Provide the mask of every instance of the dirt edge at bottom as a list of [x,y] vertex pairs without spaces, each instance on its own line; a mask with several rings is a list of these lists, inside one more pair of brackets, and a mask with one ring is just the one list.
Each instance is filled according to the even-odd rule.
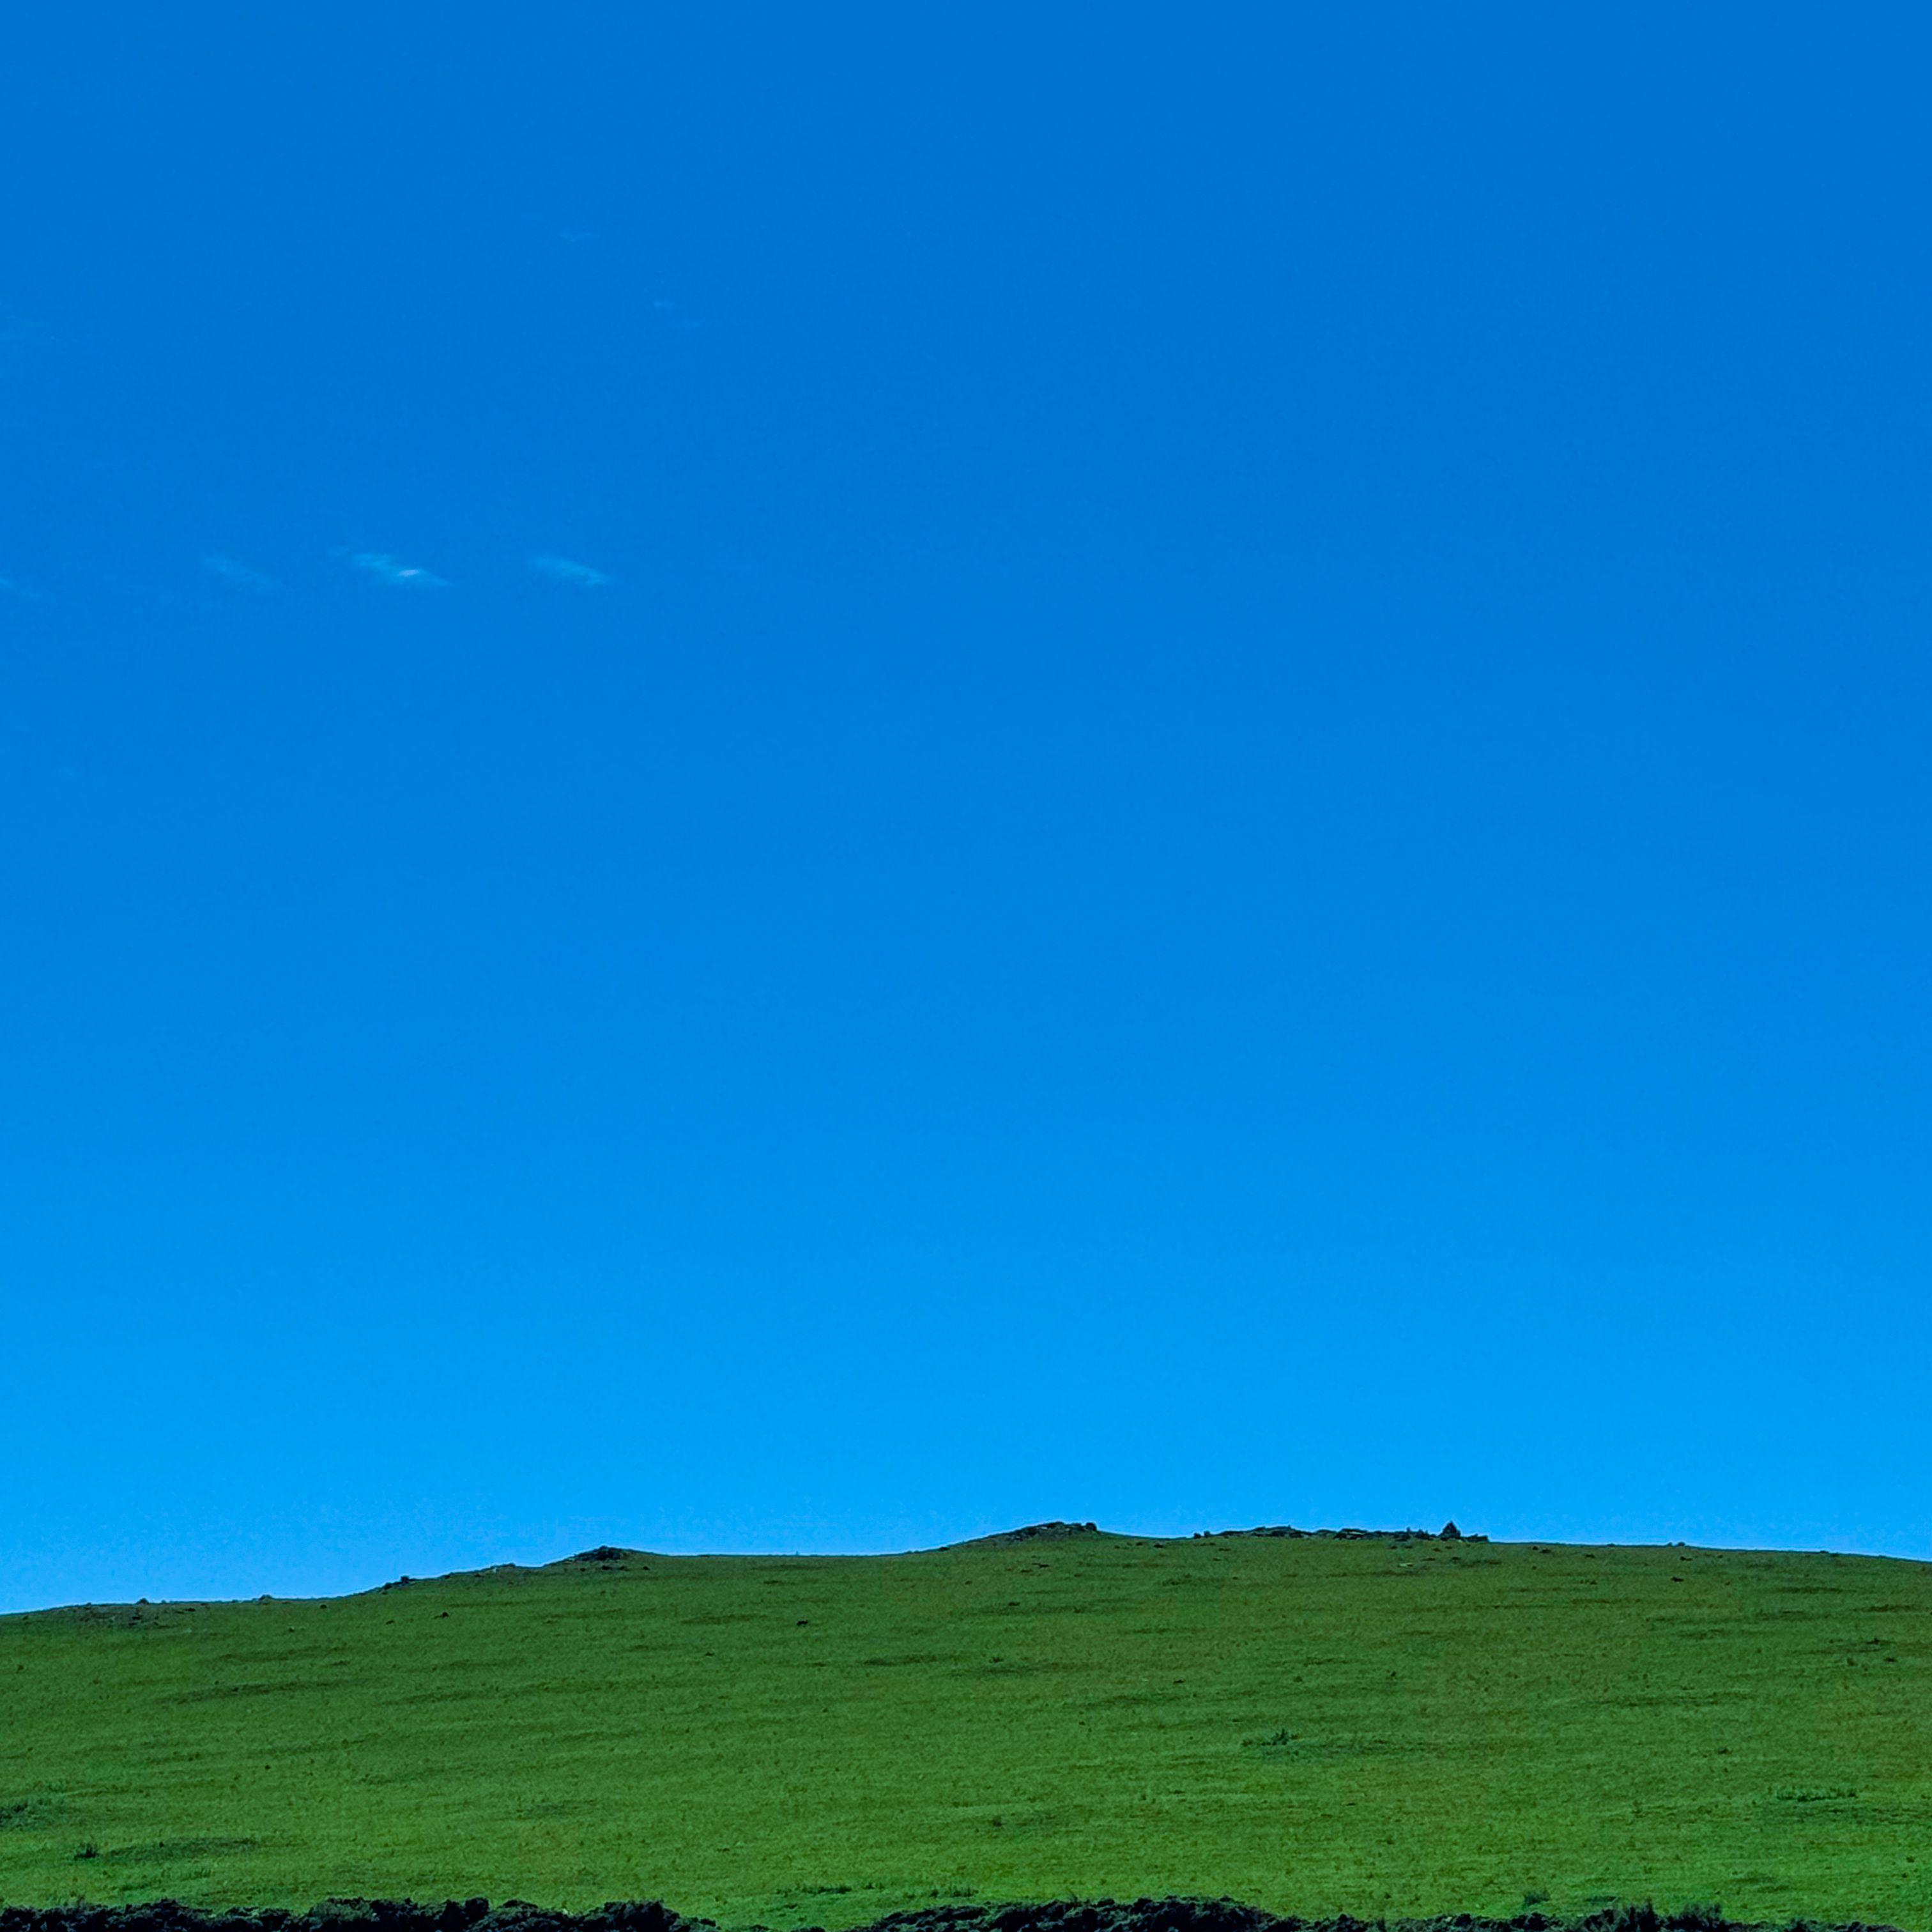
[[[1446,1913],[1421,1918],[1279,1915],[1226,1898],[1170,1897],[1132,1900],[1066,1900],[1031,1904],[940,1905],[891,1913],[853,1932],[1771,1932],[1764,1923],[1728,1919],[1715,1905],[1662,1912],[1650,1904],[1627,1904],[1568,1918],[1528,1910],[1508,1918]],[[164,1898],[146,1903],[37,1907],[0,1904],[0,1932],[717,1932],[713,1921],[686,1917],[660,1901],[617,1902],[573,1913],[513,1900],[495,1904],[480,1898],[434,1904],[409,1900],[332,1898],[304,1912],[272,1908],[195,1908]],[[1791,1932],[1895,1932],[1862,1922],[1795,1919],[1780,1922]]]

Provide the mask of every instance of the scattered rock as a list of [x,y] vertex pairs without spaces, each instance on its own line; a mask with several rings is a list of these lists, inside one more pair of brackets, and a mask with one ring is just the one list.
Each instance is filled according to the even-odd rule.
[[1437,1533],[1416,1528],[1376,1530],[1352,1526],[1335,1528],[1304,1529],[1289,1526],[1263,1526],[1252,1528],[1196,1532],[1196,1540],[1235,1538],[1282,1538],[1351,1540],[1378,1540],[1396,1542],[1451,1540],[1478,1544],[1487,1542],[1487,1536],[1462,1533],[1453,1520]]

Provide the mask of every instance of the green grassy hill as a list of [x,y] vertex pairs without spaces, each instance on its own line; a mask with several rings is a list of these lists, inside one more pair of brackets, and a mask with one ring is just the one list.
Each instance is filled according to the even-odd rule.
[[1716,1900],[1736,1916],[1927,1922],[1932,1916],[1932,1565],[1817,1555],[1244,1537],[1161,1542],[1091,1534],[870,1558],[628,1558],[461,1575],[341,1600],[70,1610],[0,1619],[0,1901],[142,1898],[301,1904],[330,1894],[518,1896],[556,1905],[650,1896],[732,1923],[848,1925],[930,1900],[1209,1892],[1303,1914],[1514,1911],[1533,1892],[1563,1912],[1616,1898]]

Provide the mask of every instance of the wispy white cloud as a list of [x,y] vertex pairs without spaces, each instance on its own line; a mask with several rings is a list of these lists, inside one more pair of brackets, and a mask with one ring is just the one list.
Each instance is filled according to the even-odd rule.
[[240,587],[257,591],[266,591],[274,588],[274,580],[231,558],[210,553],[202,558],[202,565],[208,572],[225,581]]
[[351,554],[348,560],[353,567],[370,574],[386,585],[404,589],[428,589],[447,587],[447,580],[422,567],[403,565],[397,558],[386,554],[365,553]]
[[530,567],[539,573],[581,589],[592,589],[608,584],[611,580],[606,574],[580,562],[559,556],[547,555],[531,557]]
[[10,578],[0,576],[0,596],[28,603],[44,603],[51,601],[47,594]]

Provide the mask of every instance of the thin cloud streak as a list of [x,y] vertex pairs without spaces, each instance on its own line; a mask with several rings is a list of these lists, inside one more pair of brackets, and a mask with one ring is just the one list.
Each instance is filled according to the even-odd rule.
[[577,561],[558,556],[537,556],[530,559],[530,567],[539,573],[579,588],[587,590],[608,585],[611,580],[608,574]]
[[422,567],[401,564],[394,556],[383,553],[353,553],[348,560],[352,566],[376,578],[378,580],[392,587],[410,589],[447,588],[447,580]]
[[202,562],[206,569],[224,581],[242,588],[258,591],[268,591],[275,587],[274,580],[231,558],[214,554],[203,555]]

